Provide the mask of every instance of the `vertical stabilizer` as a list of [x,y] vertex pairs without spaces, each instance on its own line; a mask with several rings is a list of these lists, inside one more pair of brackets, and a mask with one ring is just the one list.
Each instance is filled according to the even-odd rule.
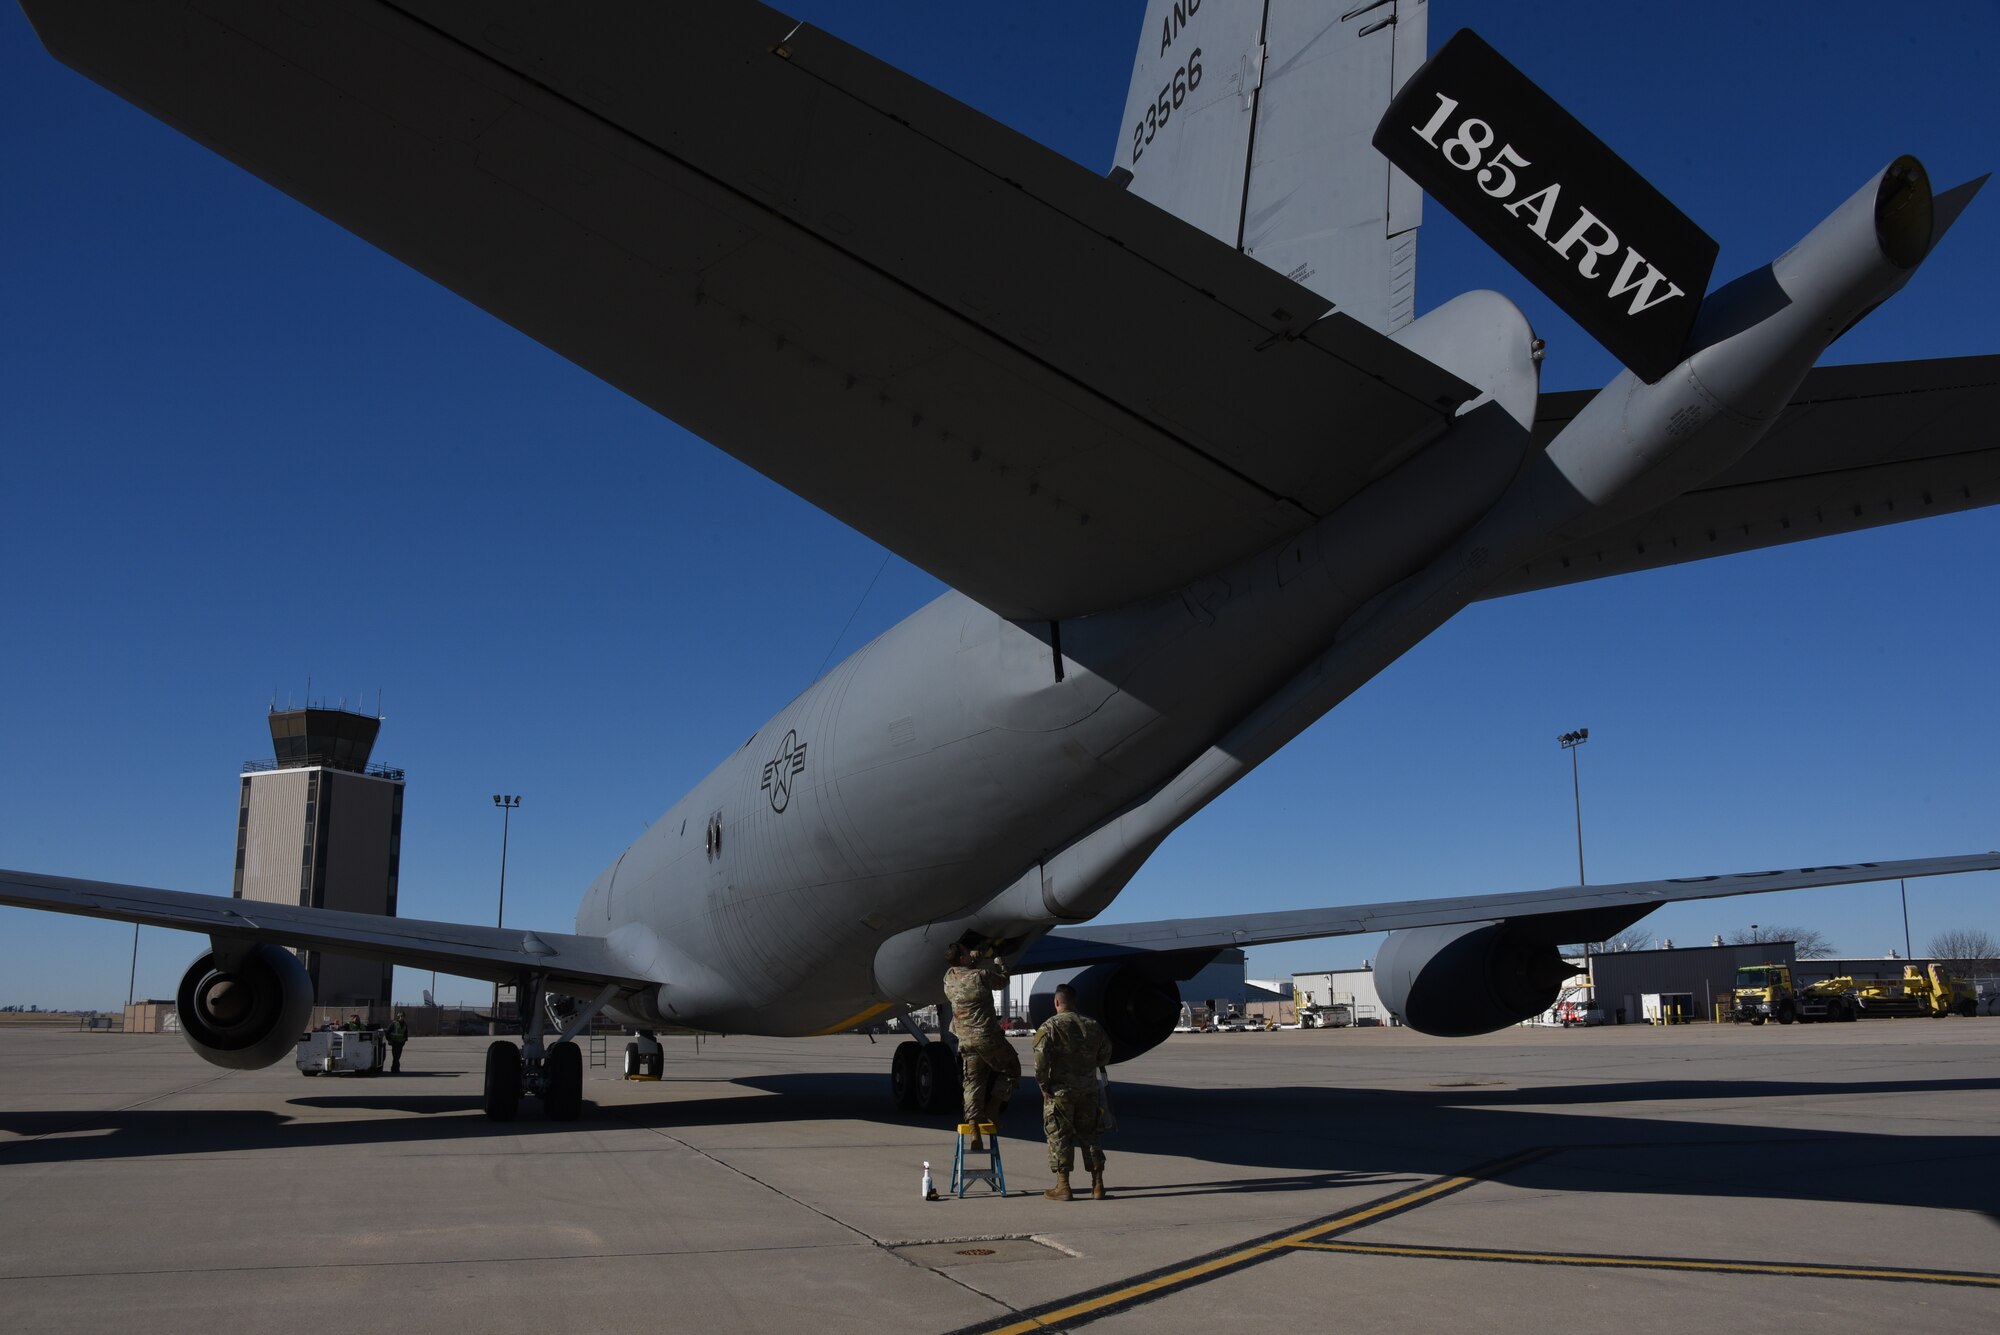
[[1116,165],[1133,172],[1132,191],[1333,301],[1344,313],[1384,333],[1401,328],[1414,314],[1415,230],[1421,220],[1421,191],[1372,147],[1370,139],[1392,95],[1426,59],[1427,0],[1151,0],[1142,27]]

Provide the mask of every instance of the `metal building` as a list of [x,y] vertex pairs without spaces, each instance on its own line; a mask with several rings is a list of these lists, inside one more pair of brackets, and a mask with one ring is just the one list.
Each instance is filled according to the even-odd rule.
[[[395,915],[404,795],[404,772],[369,762],[382,719],[341,709],[305,708],[269,713],[274,760],[245,762],[241,784],[233,894],[242,899],[390,915]],[[393,970],[389,964],[301,950],[319,1006],[362,1007],[390,1005]]]
[[1643,997],[1680,995],[1689,998],[1693,1015],[1710,1020],[1717,1014],[1716,1004],[1732,1000],[1736,973],[1740,967],[1764,964],[1795,964],[1795,942],[1784,942],[1622,951],[1591,955],[1586,962],[1596,1004],[1607,1022],[1642,1023],[1646,1018]]
[[1214,959],[1191,977],[1177,983],[1183,1005],[1206,1008],[1212,1012],[1245,1014],[1250,1000],[1250,989],[1246,976],[1246,952],[1239,948],[1226,948],[1217,952]]
[[1363,1026],[1401,1023],[1400,1019],[1390,1013],[1381,1000],[1372,966],[1365,964],[1360,968],[1354,968],[1294,973],[1291,982],[1299,1005],[1315,1007],[1330,1013],[1339,1014],[1336,1008],[1344,1008],[1344,1018],[1333,1022]]

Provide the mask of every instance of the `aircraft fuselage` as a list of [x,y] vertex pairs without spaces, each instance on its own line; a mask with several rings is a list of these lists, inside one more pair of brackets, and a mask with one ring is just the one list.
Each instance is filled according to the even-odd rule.
[[[595,880],[578,910],[577,931],[605,935],[667,979],[655,1011],[630,1018],[787,1035],[844,1027],[898,1004],[929,1005],[944,964],[886,988],[874,962],[885,940],[921,924],[946,921],[988,902],[1036,865],[1162,788],[1330,646],[1354,611],[1431,559],[1505,487],[1525,437],[1510,427],[1503,436],[1456,431],[1298,537],[1187,587],[1123,610],[1057,623],[1014,623],[956,593],[945,594],[847,659],[774,716]],[[1426,498],[1422,523],[1410,519],[1417,493]],[[1176,824],[1208,798],[1176,811]]]

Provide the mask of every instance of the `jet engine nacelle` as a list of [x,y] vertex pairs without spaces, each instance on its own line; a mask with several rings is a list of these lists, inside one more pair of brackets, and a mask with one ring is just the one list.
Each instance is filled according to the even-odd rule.
[[294,1050],[309,1021],[314,1000],[312,984],[303,965],[291,951],[271,944],[256,944],[231,955],[225,968],[212,949],[193,960],[177,991],[179,1025],[190,1046],[205,1060],[220,1067],[249,1070],[270,1065]]
[[1376,957],[1375,982],[1385,1007],[1410,1027],[1435,1036],[1467,1036],[1491,1032],[1521,1022],[1548,1009],[1557,1000],[1562,983],[1573,973],[1546,930],[1525,923],[1503,921],[1433,927],[1390,933]]
[[1042,972],[1029,998],[1029,1019],[1037,1027],[1054,1013],[1054,988],[1067,981],[1077,992],[1076,1010],[1102,1024],[1112,1042],[1114,1063],[1129,1060],[1159,1045],[1172,1033],[1181,1013],[1180,993],[1173,980],[1141,966],[1123,963],[1094,965],[1076,970]]

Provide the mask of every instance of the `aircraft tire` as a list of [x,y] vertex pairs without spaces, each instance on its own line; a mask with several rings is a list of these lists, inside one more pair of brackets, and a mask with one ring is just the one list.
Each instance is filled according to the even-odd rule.
[[892,1055],[891,1090],[894,1103],[900,1110],[915,1110],[917,1106],[918,1065],[922,1058],[919,1044],[912,1040],[907,1040],[897,1046]]
[[513,1121],[517,1114],[521,1092],[520,1049],[512,1043],[502,1039],[489,1044],[486,1056],[483,1096],[483,1112],[490,1121]]
[[564,1041],[551,1046],[546,1058],[545,1073],[547,1082],[544,1103],[545,1116],[551,1121],[574,1121],[580,1116],[583,1099],[583,1071],[581,1050],[574,1041]]
[[941,1040],[921,1047],[917,1081],[918,1091],[917,1110],[927,1116],[959,1111],[962,1095],[959,1064],[956,1052]]

